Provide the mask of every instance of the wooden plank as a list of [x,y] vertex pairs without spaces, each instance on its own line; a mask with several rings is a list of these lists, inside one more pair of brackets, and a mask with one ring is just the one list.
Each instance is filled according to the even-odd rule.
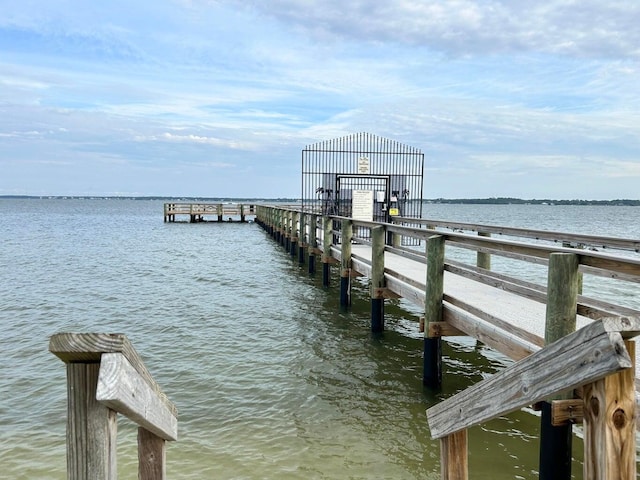
[[[430,337],[457,336],[466,336],[466,333],[454,327],[448,322],[429,322],[429,330],[427,335]],[[424,325],[423,316],[421,318]],[[425,327],[422,324],[421,328]]]
[[440,439],[441,463],[441,476],[442,480],[468,480],[468,447],[467,430],[461,430]]
[[163,401],[122,354],[118,353],[105,353],[102,357],[96,393],[96,399],[112,409],[126,416],[140,426],[166,440],[177,440],[177,418],[166,406]]
[[463,310],[496,327],[503,330],[508,334],[519,338],[527,342],[540,347],[544,346],[544,339],[536,334],[532,333],[525,329],[517,326],[515,321],[511,322],[507,321],[485,312],[481,309],[448,294],[444,294],[444,301],[449,304]]
[[[603,480],[612,479],[629,480],[636,479],[636,405],[634,385],[634,371],[633,367],[584,386],[584,440],[585,452],[583,478],[587,480]],[[626,347],[632,356],[635,352],[635,342],[626,341]]]
[[506,355],[513,360],[520,360],[528,356],[539,349],[539,347],[507,331],[468,313],[446,302],[443,309],[443,320],[449,323],[454,327],[460,330],[484,343],[488,346]]
[[502,235],[545,240],[558,243],[568,242],[586,245],[601,248],[613,248],[640,252],[640,240],[568,233],[543,230],[527,229],[479,224],[475,224],[428,219],[408,218],[402,218],[411,222],[436,227],[443,227],[460,230],[467,230],[479,232],[488,232]]
[[552,426],[558,426],[570,424],[582,423],[584,412],[584,399],[566,399],[564,400],[553,400],[551,403]]
[[66,363],[86,363],[99,362],[103,353],[122,353],[136,370],[162,398],[167,408],[176,416],[178,412],[176,407],[165,395],[146,367],[127,337],[123,334],[89,333],[58,333],[50,337],[49,350]]
[[[633,363],[624,345],[623,339],[640,334],[640,318],[608,318],[588,325],[574,333],[559,340],[510,367],[432,407],[427,412],[429,427],[433,438],[439,438],[537,402],[552,395],[595,381],[613,373],[631,367]],[[497,395],[502,400],[498,403],[494,401]]]
[[141,427],[138,428],[138,480],[165,480],[166,476],[166,441]]

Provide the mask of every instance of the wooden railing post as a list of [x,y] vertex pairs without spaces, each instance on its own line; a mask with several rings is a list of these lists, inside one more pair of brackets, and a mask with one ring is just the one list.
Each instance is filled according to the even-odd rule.
[[138,480],[162,480],[166,478],[166,441],[143,428],[139,426],[138,431]]
[[306,235],[307,229],[307,223],[308,215],[301,211],[299,214],[298,252],[298,262],[301,266],[305,261],[305,249],[308,249],[308,245],[306,241],[307,237]]
[[[576,328],[577,302],[579,283],[579,263],[577,255],[564,253],[552,253],[549,257],[545,335],[545,345],[548,345],[574,332]],[[570,423],[558,426],[552,425],[551,404],[543,401],[542,406],[540,445],[539,478],[543,480],[548,479],[567,480],[571,478],[571,462],[572,428]],[[566,396],[554,396],[555,400],[569,398]]]
[[[631,480],[636,479],[636,426],[635,371],[634,366],[584,386],[584,458],[583,479],[588,480],[604,480],[608,479]],[[635,359],[635,342],[626,340],[625,345],[631,359]]]
[[330,264],[332,259],[331,252],[331,248],[333,241],[333,233],[332,228],[333,220],[327,216],[323,216],[322,225],[323,223],[323,252],[322,256],[323,270],[323,286],[328,287],[330,283]]
[[68,405],[67,428],[67,471],[69,480],[84,480],[88,479],[105,480],[115,480],[117,476],[116,442],[117,438],[117,413],[96,400],[96,393],[100,363],[67,363],[67,387]]
[[385,261],[384,263],[385,241],[385,230],[384,226],[376,226],[371,229],[372,252],[371,271],[371,332],[380,332],[384,330],[384,296],[382,289],[386,286],[384,277]]
[[353,234],[353,225],[351,220],[343,219],[341,222],[341,250],[340,293],[340,306],[349,306],[351,303],[351,294],[350,290],[351,278],[351,245]]
[[445,248],[445,238],[439,234],[428,238],[426,247],[427,253],[426,290],[425,295],[425,324],[423,370],[423,385],[433,388],[438,388],[442,382],[442,349],[440,336],[431,336],[429,324],[435,322],[440,322],[442,318],[443,306],[444,260]]
[[440,439],[441,469],[441,480],[468,480],[468,449],[467,430],[463,429]]
[[313,214],[310,217],[309,225],[308,250],[308,272],[313,275],[315,272],[316,250],[317,248],[317,215]]
[[[491,269],[491,256],[488,252],[483,252],[477,251],[477,267],[489,270]],[[485,237],[491,237],[491,234],[487,232],[478,232],[478,236]]]
[[298,212],[290,211],[291,231],[290,237],[291,239],[290,244],[290,248],[289,250],[292,257],[295,257],[297,253],[298,241],[299,237],[298,228],[298,216],[299,218]]
[[62,333],[51,336],[48,349],[67,365],[68,416],[67,425],[67,462],[68,478],[72,480],[111,480],[117,478],[116,458],[117,414],[121,414],[133,421],[140,427],[138,436],[139,480],[165,480],[165,441],[178,439],[177,410],[161,390],[126,337],[121,334],[84,334]]

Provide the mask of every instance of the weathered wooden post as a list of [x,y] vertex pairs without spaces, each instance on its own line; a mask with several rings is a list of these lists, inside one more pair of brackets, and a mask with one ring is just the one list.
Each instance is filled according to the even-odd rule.
[[323,270],[323,286],[328,287],[330,283],[330,264],[333,259],[331,255],[332,238],[333,236],[332,226],[333,220],[328,216],[323,216],[322,222],[323,226],[323,252],[322,256]]
[[166,443],[164,439],[144,429],[146,428],[138,427],[138,457],[139,471],[138,480],[158,480],[166,478]]
[[351,303],[351,294],[350,290],[351,282],[351,246],[353,234],[353,225],[351,220],[343,219],[341,222],[341,246],[340,297],[340,306],[349,306]]
[[[549,257],[545,335],[545,345],[548,345],[574,332],[576,328],[577,300],[579,281],[579,261],[577,255],[564,253],[551,253]],[[563,480],[571,478],[571,463],[572,429],[571,424],[556,426],[552,426],[551,403],[547,401],[541,403],[542,409],[540,446],[539,479],[544,480],[552,479]],[[561,395],[548,400],[557,400],[571,398],[566,395]]]
[[305,249],[308,249],[308,245],[306,241],[307,237],[306,235],[307,229],[307,215],[303,212],[299,212],[299,230],[298,253],[298,262],[301,266],[305,261]]
[[216,206],[217,216],[217,220],[218,222],[222,222],[223,220],[223,205],[221,204],[217,204]]
[[429,324],[442,321],[444,272],[445,238],[439,234],[428,238],[426,247],[427,253],[426,290],[425,295],[425,323],[423,369],[423,385],[433,388],[438,388],[442,382],[442,348],[440,336],[431,336]]
[[295,257],[297,253],[298,238],[298,221],[299,213],[291,211],[290,214],[291,221],[290,250],[289,250],[292,257]]
[[[477,251],[477,267],[482,269],[491,270],[491,255],[486,252]],[[478,232],[478,236],[485,237],[491,237],[491,234],[488,232]]]
[[69,480],[84,480],[90,478],[98,480],[115,480],[117,476],[117,460],[116,456],[117,448],[117,413],[97,401],[95,393],[97,388],[100,363],[73,363],[67,363],[67,384],[68,406],[67,431],[67,471]]
[[464,429],[446,436],[440,439],[441,475],[442,480],[468,480],[468,439],[467,430]]
[[[583,478],[587,480],[604,480],[609,479],[636,480],[636,432],[635,369],[632,361],[631,367],[592,383],[584,386],[584,455]],[[635,359],[635,341],[624,340],[630,359]]]
[[245,223],[246,221],[244,210],[244,206],[243,204],[239,204],[240,219],[241,223]]
[[309,234],[308,241],[309,245],[308,252],[308,271],[311,275],[315,273],[315,267],[317,248],[317,215],[314,214],[310,215],[309,228]]
[[375,333],[383,332],[384,328],[384,295],[383,290],[386,286],[384,276],[384,270],[385,266],[384,262],[385,240],[385,226],[377,226],[371,228],[372,255],[371,268],[371,290],[370,294],[371,300],[371,331]]

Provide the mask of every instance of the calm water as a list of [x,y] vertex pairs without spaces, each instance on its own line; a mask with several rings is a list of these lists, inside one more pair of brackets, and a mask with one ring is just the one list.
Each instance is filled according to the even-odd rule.
[[[377,337],[368,332],[369,308],[366,283],[356,282],[352,310],[340,311],[335,277],[331,288],[322,289],[320,276],[312,277],[254,224],[163,224],[161,202],[114,200],[0,200],[0,327],[0,478],[65,479],[66,378],[63,363],[47,351],[49,337],[58,331],[126,333],[157,380],[179,409],[179,441],[168,446],[168,478],[181,479],[367,479],[371,478],[424,479],[439,477],[439,444],[431,440],[424,411],[436,401],[475,382],[504,364],[504,358],[464,338],[445,346],[444,390],[434,395],[421,386],[421,338],[416,325],[417,308],[399,302],[390,304],[386,311],[387,331]],[[425,217],[640,238],[640,207],[425,206]],[[519,412],[470,430],[470,464],[474,478],[537,478],[538,418],[530,412]],[[135,429],[124,419],[119,420],[119,478],[136,478]],[[631,306],[637,305],[637,284],[609,294],[625,296]],[[577,439],[575,473],[580,478],[581,443]]]

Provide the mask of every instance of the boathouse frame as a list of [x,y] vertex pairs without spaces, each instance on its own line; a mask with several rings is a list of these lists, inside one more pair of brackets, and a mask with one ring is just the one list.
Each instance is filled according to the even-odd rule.
[[[309,144],[302,151],[302,212],[358,218],[359,220],[390,223],[393,216],[421,218],[422,212],[424,165],[424,155],[420,149],[368,133],[359,133]],[[402,241],[413,241],[408,237]]]

